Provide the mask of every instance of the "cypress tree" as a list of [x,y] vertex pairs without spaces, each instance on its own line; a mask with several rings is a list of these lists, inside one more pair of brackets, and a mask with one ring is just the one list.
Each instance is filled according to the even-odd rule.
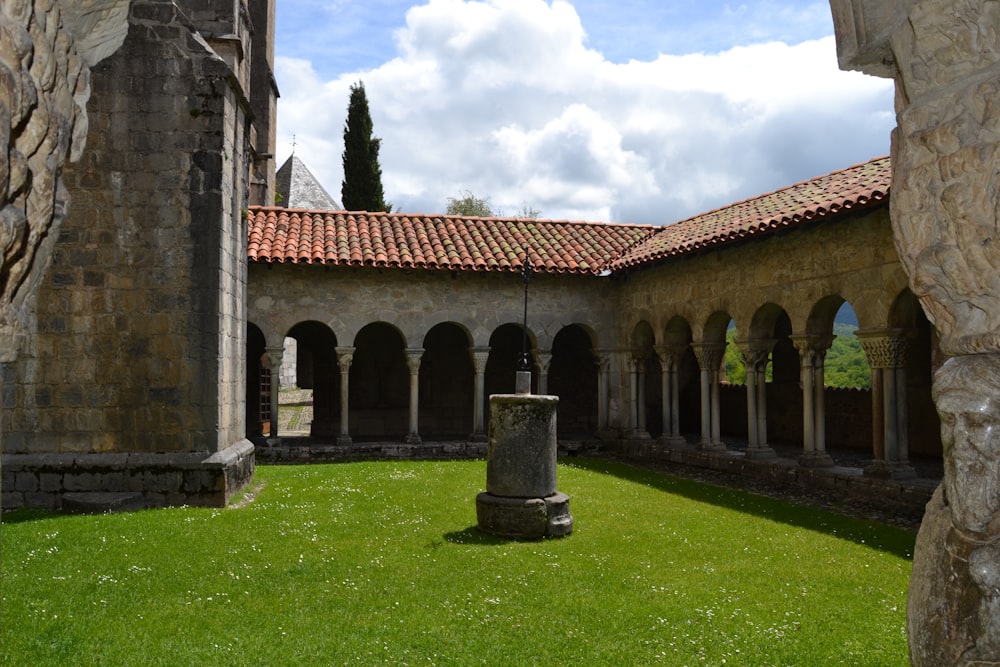
[[382,211],[389,212],[392,206],[385,203],[381,179],[381,170],[378,157],[381,139],[372,136],[373,126],[363,83],[359,81],[356,85],[350,87],[351,92],[344,132],[344,151],[342,156],[344,177],[341,194],[342,204],[348,210]]

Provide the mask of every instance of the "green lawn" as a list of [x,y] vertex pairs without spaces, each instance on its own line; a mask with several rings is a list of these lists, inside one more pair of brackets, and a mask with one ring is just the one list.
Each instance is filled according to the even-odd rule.
[[1,535],[0,649],[3,665],[838,665],[907,665],[904,609],[914,534],[598,460],[575,459],[559,468],[559,489],[569,495],[576,528],[567,539],[515,543],[484,536],[475,529],[475,495],[485,487],[485,462],[391,462],[257,468],[258,495],[250,504],[228,509],[183,508],[101,516],[58,516],[23,512],[5,515]]

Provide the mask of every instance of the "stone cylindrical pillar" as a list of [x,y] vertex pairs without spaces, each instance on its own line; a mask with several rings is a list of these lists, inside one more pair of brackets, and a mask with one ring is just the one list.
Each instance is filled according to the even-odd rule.
[[556,410],[559,397],[531,395],[492,395],[490,399],[490,418],[486,489],[491,495],[516,498],[543,498],[556,492]]
[[568,536],[573,530],[573,520],[569,510],[569,496],[556,490],[556,410],[559,397],[522,394],[491,396],[486,491],[476,496],[478,526],[481,530],[493,534],[516,538],[535,539]]

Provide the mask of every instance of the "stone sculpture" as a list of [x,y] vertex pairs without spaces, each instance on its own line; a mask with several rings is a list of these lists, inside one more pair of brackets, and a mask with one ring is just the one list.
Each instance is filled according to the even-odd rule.
[[917,541],[908,604],[908,630],[912,663],[919,666],[1000,664],[1000,354],[1000,150],[1000,3],[993,0],[831,0],[841,67],[896,79],[897,128],[893,135],[891,212],[897,249],[919,302],[939,333],[942,353],[951,357],[935,373],[935,398],[942,423],[945,479],[928,506]]
[[8,148],[0,153],[0,362],[12,361],[30,318],[34,296],[66,212],[69,197],[61,182],[60,171],[65,161],[79,159],[87,137],[86,105],[90,95],[90,67],[117,50],[126,37],[128,0],[6,0],[0,4],[0,144]]

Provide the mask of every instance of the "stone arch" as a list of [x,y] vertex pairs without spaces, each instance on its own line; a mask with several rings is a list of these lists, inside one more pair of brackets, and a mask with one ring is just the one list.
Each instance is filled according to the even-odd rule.
[[473,395],[475,369],[470,353],[470,337],[466,327],[454,322],[444,322],[434,326],[424,335],[422,343],[423,351],[419,372],[419,394],[420,428],[423,437],[431,439],[439,439],[463,437],[469,434],[473,427],[473,403],[469,397]]
[[336,435],[340,411],[339,401],[340,383],[340,376],[336,353],[337,338],[333,331],[324,323],[313,320],[296,323],[288,331],[286,336],[296,340],[296,374],[298,387],[313,390],[313,419],[310,432],[312,436],[320,437]]
[[269,416],[270,408],[270,400],[269,391],[266,396],[262,390],[262,377],[266,372],[268,376],[266,384],[269,389],[269,369],[264,368],[263,359],[266,354],[266,339],[260,328],[254,323],[247,321],[246,373],[246,402],[245,400],[247,438],[253,440],[261,438],[264,432],[264,415]]
[[405,352],[405,341],[402,333],[397,327],[385,322],[373,322],[361,328],[354,339],[354,352],[349,374],[349,419],[353,436],[358,439],[402,439],[408,430],[409,406],[409,380],[410,374]]
[[940,356],[937,334],[911,290],[905,288],[894,299],[889,315],[889,329],[906,331],[907,345],[905,358],[909,447],[909,452],[917,459],[935,460],[934,474],[942,456],[942,445],[940,435],[940,422],[931,392],[933,375],[943,362]]
[[767,438],[770,443],[799,443],[802,437],[802,394],[800,384],[800,367],[799,354],[791,340],[792,330],[791,318],[783,307],[773,302],[768,302],[759,307],[752,316],[749,328],[748,343],[751,347],[762,343],[770,348],[770,360],[764,390],[766,404]]
[[[826,296],[814,305],[807,324],[808,335],[821,347],[827,345],[823,360],[825,432],[825,443],[830,449],[851,450],[858,452],[870,452],[872,448],[872,399],[870,390],[872,373],[869,363],[855,332],[857,328],[857,313],[852,303],[838,294]],[[847,371],[836,376],[833,370]],[[844,366],[847,361],[854,362],[854,366]],[[851,330],[844,327],[844,323],[851,324]]]
[[[676,388],[677,394],[676,407],[670,405],[670,413],[677,418],[677,433],[697,433],[699,427],[700,395],[698,362],[691,344],[693,339],[692,330],[689,320],[680,315],[674,315],[666,324],[664,332],[664,341],[668,354],[675,354],[676,374]],[[665,431],[668,424],[664,424]]]
[[[529,356],[534,354],[536,344],[534,335],[530,330],[526,330],[519,324],[507,323],[499,326],[492,333],[489,340],[490,351],[484,374],[485,400],[492,394],[513,394],[515,390],[516,373],[525,339]],[[532,392],[537,391],[537,372],[532,372],[531,386]],[[489,409],[487,404],[485,414],[488,422]]]
[[835,318],[845,299],[838,294],[823,297],[813,305],[807,320],[805,333],[810,336],[831,336]]
[[632,402],[636,408],[632,415],[631,429],[633,437],[655,437],[663,433],[662,406],[662,365],[655,348],[657,342],[654,330],[648,321],[643,319],[634,326],[630,338],[631,343],[632,365],[631,372],[635,378],[630,382]]
[[598,373],[595,365],[593,332],[582,325],[573,324],[563,327],[554,337],[551,350],[552,356],[548,374],[548,393],[558,396],[560,400],[557,409],[557,429],[560,438],[577,438],[591,435],[597,431]]

